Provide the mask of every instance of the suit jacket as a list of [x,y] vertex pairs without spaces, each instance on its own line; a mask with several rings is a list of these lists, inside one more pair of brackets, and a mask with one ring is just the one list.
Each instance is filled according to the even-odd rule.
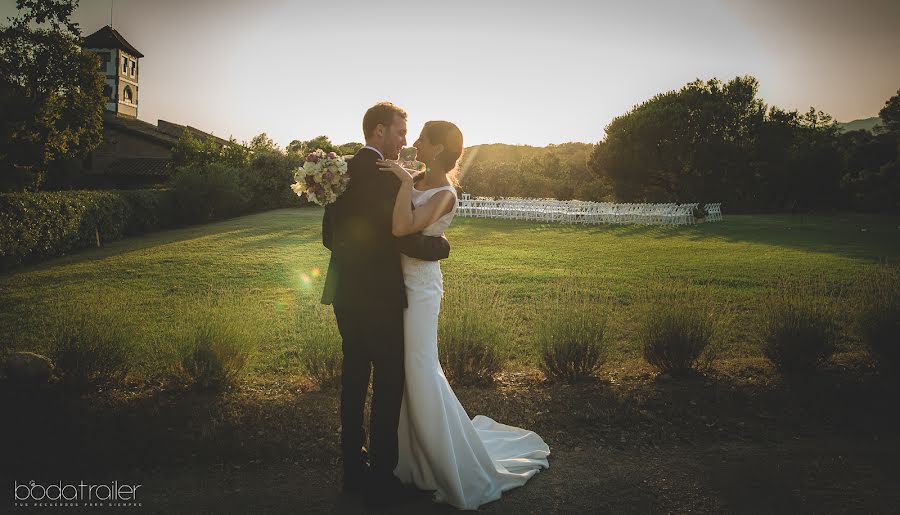
[[326,206],[322,226],[322,244],[332,251],[321,302],[347,308],[362,307],[383,307],[400,309],[407,306],[407,302],[400,259],[401,252],[409,256],[432,261],[448,257],[450,246],[444,237],[426,237],[419,233],[399,238],[394,237],[392,231],[393,206],[401,183],[393,174],[379,170],[376,161],[380,156],[371,149],[363,148],[348,162],[349,183],[347,190],[333,203]]

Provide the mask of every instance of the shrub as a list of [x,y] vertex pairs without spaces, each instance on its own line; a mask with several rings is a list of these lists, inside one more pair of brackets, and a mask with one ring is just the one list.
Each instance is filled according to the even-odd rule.
[[574,383],[591,377],[597,373],[605,362],[607,355],[605,341],[606,314],[601,305],[575,289],[575,281],[569,280],[563,284],[559,290],[540,299],[541,303],[538,309],[537,325],[534,334],[539,355],[539,367],[548,379]]
[[175,226],[177,222],[177,200],[174,190],[168,189],[153,190],[149,189],[141,190],[123,190],[119,192],[129,206],[126,217],[125,234],[132,235],[147,233]]
[[679,376],[683,376],[695,371],[700,371],[709,367],[716,353],[715,341],[724,327],[723,313],[714,309],[706,296],[696,290],[691,283],[680,283],[670,279],[661,278],[656,280],[640,301],[641,314],[637,335],[644,359],[659,372]]
[[288,353],[288,358],[296,357],[303,372],[311,381],[321,387],[332,387],[338,385],[341,381],[343,358],[341,337],[332,311],[327,307],[317,303],[298,311],[295,321],[288,328],[288,334],[287,341],[294,350]]
[[174,197],[171,191],[136,190],[132,191],[74,191],[0,194],[0,271],[17,265],[65,255],[75,250],[95,246],[98,234],[102,243],[120,238],[124,235],[166,227],[172,224],[172,204]]
[[18,193],[0,195],[0,268],[6,269],[21,263],[63,255],[73,250],[96,245],[97,233],[102,241],[118,239],[123,235],[127,206],[122,197],[114,192],[99,192],[77,191],[71,192]]
[[709,313],[688,304],[676,303],[664,304],[646,310],[638,332],[638,337],[645,360],[658,371],[675,375],[685,375],[698,368],[698,361],[712,341],[714,330],[714,322]]
[[856,297],[857,312],[856,321],[857,330],[870,355],[875,358],[880,366],[896,370],[900,369],[900,266],[880,265],[860,281]]
[[206,308],[197,305],[195,314],[185,321],[177,335],[181,350],[180,366],[194,385],[201,389],[219,389],[236,385],[253,357],[258,339],[254,336],[253,327],[254,319],[246,312],[242,312],[239,306],[221,306]]
[[442,303],[438,331],[438,343],[439,359],[448,381],[456,385],[483,384],[491,382],[494,375],[502,369],[504,357],[500,350],[507,338],[505,315],[505,310],[499,304],[499,298],[495,289],[482,284],[476,285],[467,281],[450,288]]
[[301,200],[288,186],[294,182],[293,170],[302,163],[302,157],[294,155],[287,155],[271,152],[262,152],[255,155],[248,166],[241,170],[241,184],[242,190],[246,196],[245,200],[250,210],[257,211],[277,208],[298,206],[302,204]]
[[50,316],[52,321],[45,331],[50,357],[62,382],[70,386],[81,387],[93,386],[120,382],[127,374],[130,368],[134,343],[119,319],[99,312],[81,312],[67,311],[62,308]]
[[780,279],[772,291],[763,301],[760,335],[763,353],[785,377],[801,376],[814,371],[817,367],[830,358],[834,350],[837,333],[834,314],[827,301],[827,286],[823,278],[813,280],[794,280]]
[[204,166],[181,167],[177,169],[169,184],[174,188],[182,223],[203,223],[240,214],[245,210],[245,199],[240,184],[240,170],[220,163],[215,163]]
[[236,384],[237,380],[244,369],[250,356],[215,328],[209,327],[198,327],[196,346],[182,358],[181,365],[196,386],[201,389],[218,389]]

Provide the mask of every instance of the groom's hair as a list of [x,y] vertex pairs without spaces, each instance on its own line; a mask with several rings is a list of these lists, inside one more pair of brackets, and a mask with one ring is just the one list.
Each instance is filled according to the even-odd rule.
[[395,115],[399,115],[402,119],[407,120],[407,113],[400,107],[390,102],[381,102],[368,109],[363,118],[363,127],[364,135],[367,139],[372,135],[377,125],[381,124],[387,127],[392,124]]

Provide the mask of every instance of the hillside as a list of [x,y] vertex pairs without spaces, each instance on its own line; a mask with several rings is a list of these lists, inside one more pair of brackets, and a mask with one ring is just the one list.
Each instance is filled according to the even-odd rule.
[[503,162],[514,163],[524,159],[541,156],[550,153],[558,155],[561,159],[566,160],[565,155],[574,160],[584,162],[590,154],[594,144],[576,142],[557,144],[552,144],[545,147],[535,147],[527,145],[491,144],[477,145],[466,148],[461,165],[464,169],[475,163],[490,163]]
[[843,132],[848,132],[856,130],[867,130],[871,132],[873,131],[875,127],[881,125],[881,119],[878,117],[870,117],[870,118],[854,120],[849,122],[838,124],[842,131]]

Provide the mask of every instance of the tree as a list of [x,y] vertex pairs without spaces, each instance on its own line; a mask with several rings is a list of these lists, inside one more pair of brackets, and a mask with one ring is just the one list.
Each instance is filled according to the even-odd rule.
[[466,173],[461,175],[461,184],[464,190],[476,196],[498,196],[503,197],[520,196],[520,189],[513,179],[517,176],[518,168],[515,163],[503,162],[477,162],[466,169]]
[[322,149],[325,152],[338,152],[338,147],[333,144],[328,137],[324,135],[320,135],[308,141],[294,140],[288,145],[288,153],[298,154],[303,156],[318,149]]
[[792,193],[797,207],[805,209],[816,208],[827,208],[834,209],[840,206],[841,157],[837,144],[839,130],[836,121],[829,115],[811,108],[806,112],[798,117],[793,138],[790,142],[791,164],[789,171],[792,177],[788,190]]
[[679,155],[678,149],[688,146],[686,130],[682,130],[676,125],[690,118],[684,102],[680,102],[675,91],[657,95],[624,115],[614,118],[606,128],[606,137],[595,146],[590,158],[590,166],[597,175],[608,179],[618,200],[627,202],[668,200],[677,198],[678,194],[675,178],[682,166],[678,159],[688,156],[690,152],[683,152]]
[[898,90],[896,94],[886,101],[885,106],[879,111],[879,115],[882,121],[884,131],[893,133],[900,134],[900,90]]
[[460,168],[461,185],[465,191],[478,196],[522,197],[591,200],[607,200],[610,192],[606,182],[594,176],[586,164],[592,147],[585,143],[565,143],[543,147],[517,146],[500,144],[480,145],[466,149]]
[[[0,113],[0,174],[6,189],[38,189],[49,166],[56,161],[83,158],[100,143],[102,136],[102,116],[104,107],[103,78],[97,71],[99,64],[97,56],[80,48],[80,32],[77,25],[68,20],[77,5],[77,0],[17,0],[18,18],[10,18],[11,25],[0,27]],[[26,182],[12,176],[15,172],[25,170],[30,176]],[[31,28],[31,24],[49,24],[50,28]]]
[[78,5],[78,0],[17,0],[17,8],[20,12],[20,17],[21,23],[26,24],[33,22],[39,24],[49,23],[54,31],[63,31],[63,25],[66,31],[76,36],[80,36],[80,30],[77,23],[73,23],[69,19]]
[[262,152],[281,153],[281,150],[277,144],[263,132],[253,137],[250,143],[247,145],[251,152],[257,153]]
[[289,154],[305,155],[305,142],[300,140],[293,140],[286,146],[286,153]]
[[854,131],[841,135],[840,145],[844,158],[844,173],[842,179],[842,186],[852,208],[870,211],[883,211],[900,212],[900,89],[897,94],[888,99],[879,113],[883,123],[873,135],[867,131]]
[[172,148],[172,165],[176,168],[186,167],[193,168],[197,168],[204,167],[216,161],[219,155],[219,147],[212,138],[201,139],[196,137],[186,128],[177,142]]
[[185,129],[177,142],[172,148],[172,164],[174,168],[187,168],[202,169],[212,164],[217,163],[233,168],[242,168],[248,164],[250,157],[250,150],[239,143],[232,136],[227,144],[223,145],[212,137],[200,138],[193,135],[190,130]]
[[337,153],[340,155],[355,155],[359,150],[363,148],[364,144],[357,142],[349,142],[338,146],[337,149]]
[[756,97],[758,82],[752,77],[738,77],[726,83],[714,79],[704,82],[696,79],[679,90],[657,95],[622,116],[616,118],[606,127],[606,139],[596,145],[590,159],[590,166],[597,175],[608,179],[618,199],[624,201],[674,201],[685,202],[715,199],[736,200],[752,196],[754,175],[748,156],[755,142],[756,135],[765,115],[766,105]]
[[[246,147],[238,142],[232,135],[229,139],[228,144],[219,147],[218,160],[228,166],[240,168],[247,165],[250,159],[250,150]],[[211,140],[212,138],[207,138]]]
[[838,149],[837,123],[827,114],[812,108],[804,114],[768,106],[757,96],[758,82],[752,77],[738,77],[726,83],[713,79],[705,82],[696,80],[675,91],[659,94],[611,122],[606,129],[606,137],[595,145],[590,160],[591,169],[611,186],[617,200],[632,202],[723,202],[733,209],[789,208],[810,209],[839,207],[841,200],[841,154]]
[[299,140],[293,140],[287,145],[286,152],[289,154],[304,156],[317,149],[321,149],[326,152],[334,152],[340,155],[353,155],[361,149],[364,145],[363,143],[354,142],[350,142],[339,145],[332,143],[330,139],[325,135],[321,135],[307,141]]
[[297,205],[300,201],[295,193],[288,187],[294,180],[293,171],[302,164],[304,160],[300,155],[269,152],[254,153],[248,165],[241,169],[241,181],[242,189],[246,197],[249,209],[255,211]]

